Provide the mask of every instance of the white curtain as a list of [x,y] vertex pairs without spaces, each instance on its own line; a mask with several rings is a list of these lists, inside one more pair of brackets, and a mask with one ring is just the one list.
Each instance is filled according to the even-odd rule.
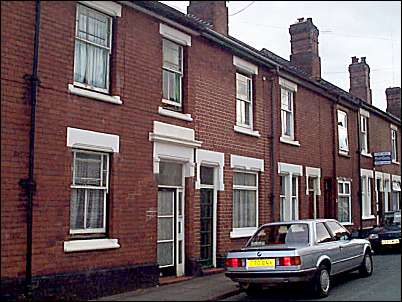
[[103,220],[104,214],[103,216],[104,208],[104,190],[88,190],[87,203],[87,216],[86,227],[89,228],[102,228],[103,226]]
[[253,227],[257,226],[256,225],[256,191],[240,190],[234,190],[233,195],[233,228]]

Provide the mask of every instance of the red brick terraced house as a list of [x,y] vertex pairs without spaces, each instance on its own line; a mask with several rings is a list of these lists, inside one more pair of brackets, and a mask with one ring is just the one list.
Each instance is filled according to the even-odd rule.
[[[350,67],[350,92],[345,91],[321,78],[321,61],[318,50],[319,31],[310,18],[300,19],[290,26],[291,46],[290,60],[283,59],[266,49],[258,50],[228,35],[228,11],[224,1],[190,1],[187,15],[155,1],[25,1],[1,2],[1,298],[14,299],[29,295],[36,299],[52,298],[87,299],[155,285],[162,276],[203,275],[208,268],[222,267],[226,251],[243,245],[259,225],[274,221],[324,217],[337,219],[353,231],[380,224],[385,212],[399,210],[401,202],[401,107],[399,87],[388,88],[386,94],[388,105],[386,113],[371,105],[370,70],[365,58],[353,57]],[[373,165],[373,153],[391,151],[392,164],[377,166]]]

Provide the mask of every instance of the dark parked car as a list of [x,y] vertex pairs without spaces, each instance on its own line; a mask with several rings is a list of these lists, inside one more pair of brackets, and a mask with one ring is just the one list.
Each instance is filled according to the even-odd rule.
[[383,226],[378,226],[369,231],[367,235],[367,238],[370,242],[374,252],[380,252],[391,249],[396,250],[401,250],[401,211],[390,212],[385,214]]

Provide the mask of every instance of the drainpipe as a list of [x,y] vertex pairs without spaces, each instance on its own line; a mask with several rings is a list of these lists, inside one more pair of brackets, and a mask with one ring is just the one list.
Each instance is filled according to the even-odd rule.
[[[334,133],[333,138],[333,178],[331,194],[332,194],[331,199],[331,207],[330,216],[332,216],[327,218],[337,218],[336,212],[336,208],[337,206],[336,199],[338,198],[337,171],[337,165],[338,149],[339,147],[337,143],[337,135],[338,131],[337,120],[337,105],[339,101],[339,95],[334,102],[332,104],[332,124],[335,128],[333,132]],[[332,198],[335,197],[336,195],[336,198]]]
[[[360,139],[360,135],[361,131],[360,126],[360,119],[359,110],[356,111],[357,115],[357,132],[358,130],[357,136],[357,140],[358,144],[357,148],[358,162],[358,170],[359,186],[358,193],[360,210],[359,217],[359,237],[363,236],[362,235],[362,223],[363,225],[362,216],[363,203],[362,196],[362,191],[361,193],[362,187],[361,166],[361,155],[360,148],[361,144]],[[362,102],[363,101],[359,100],[359,108],[363,107],[362,106]]]
[[36,187],[36,183],[34,179],[34,157],[35,135],[35,121],[36,111],[37,95],[39,83],[38,74],[38,62],[39,42],[40,20],[40,0],[35,0],[35,25],[34,48],[32,75],[26,77],[30,83],[31,116],[31,125],[29,137],[29,164],[28,179],[21,179],[19,183],[22,188],[25,189],[27,197],[26,213],[27,223],[26,235],[27,239],[26,246],[26,263],[25,286],[25,293],[28,300],[30,300],[32,295],[32,211],[33,197]]
[[275,144],[277,143],[275,134],[276,128],[276,122],[274,113],[276,109],[276,99],[277,87],[275,84],[275,80],[279,73],[279,66],[274,71],[274,76],[270,77],[271,91],[271,166],[272,164],[271,173],[271,217],[272,221],[276,221],[274,216],[275,214],[274,208],[275,204],[275,187],[276,183],[275,181],[276,175],[275,171],[277,171],[276,164],[275,160],[276,160]]

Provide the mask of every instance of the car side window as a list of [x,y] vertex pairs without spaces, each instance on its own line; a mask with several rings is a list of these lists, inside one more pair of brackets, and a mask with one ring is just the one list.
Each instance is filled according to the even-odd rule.
[[333,240],[330,234],[324,224],[325,223],[317,223],[316,226],[316,239],[317,243],[322,243],[329,242]]
[[349,231],[341,225],[338,223],[334,221],[328,221],[326,223],[333,236],[335,237],[335,240],[349,240],[351,237],[351,235]]

